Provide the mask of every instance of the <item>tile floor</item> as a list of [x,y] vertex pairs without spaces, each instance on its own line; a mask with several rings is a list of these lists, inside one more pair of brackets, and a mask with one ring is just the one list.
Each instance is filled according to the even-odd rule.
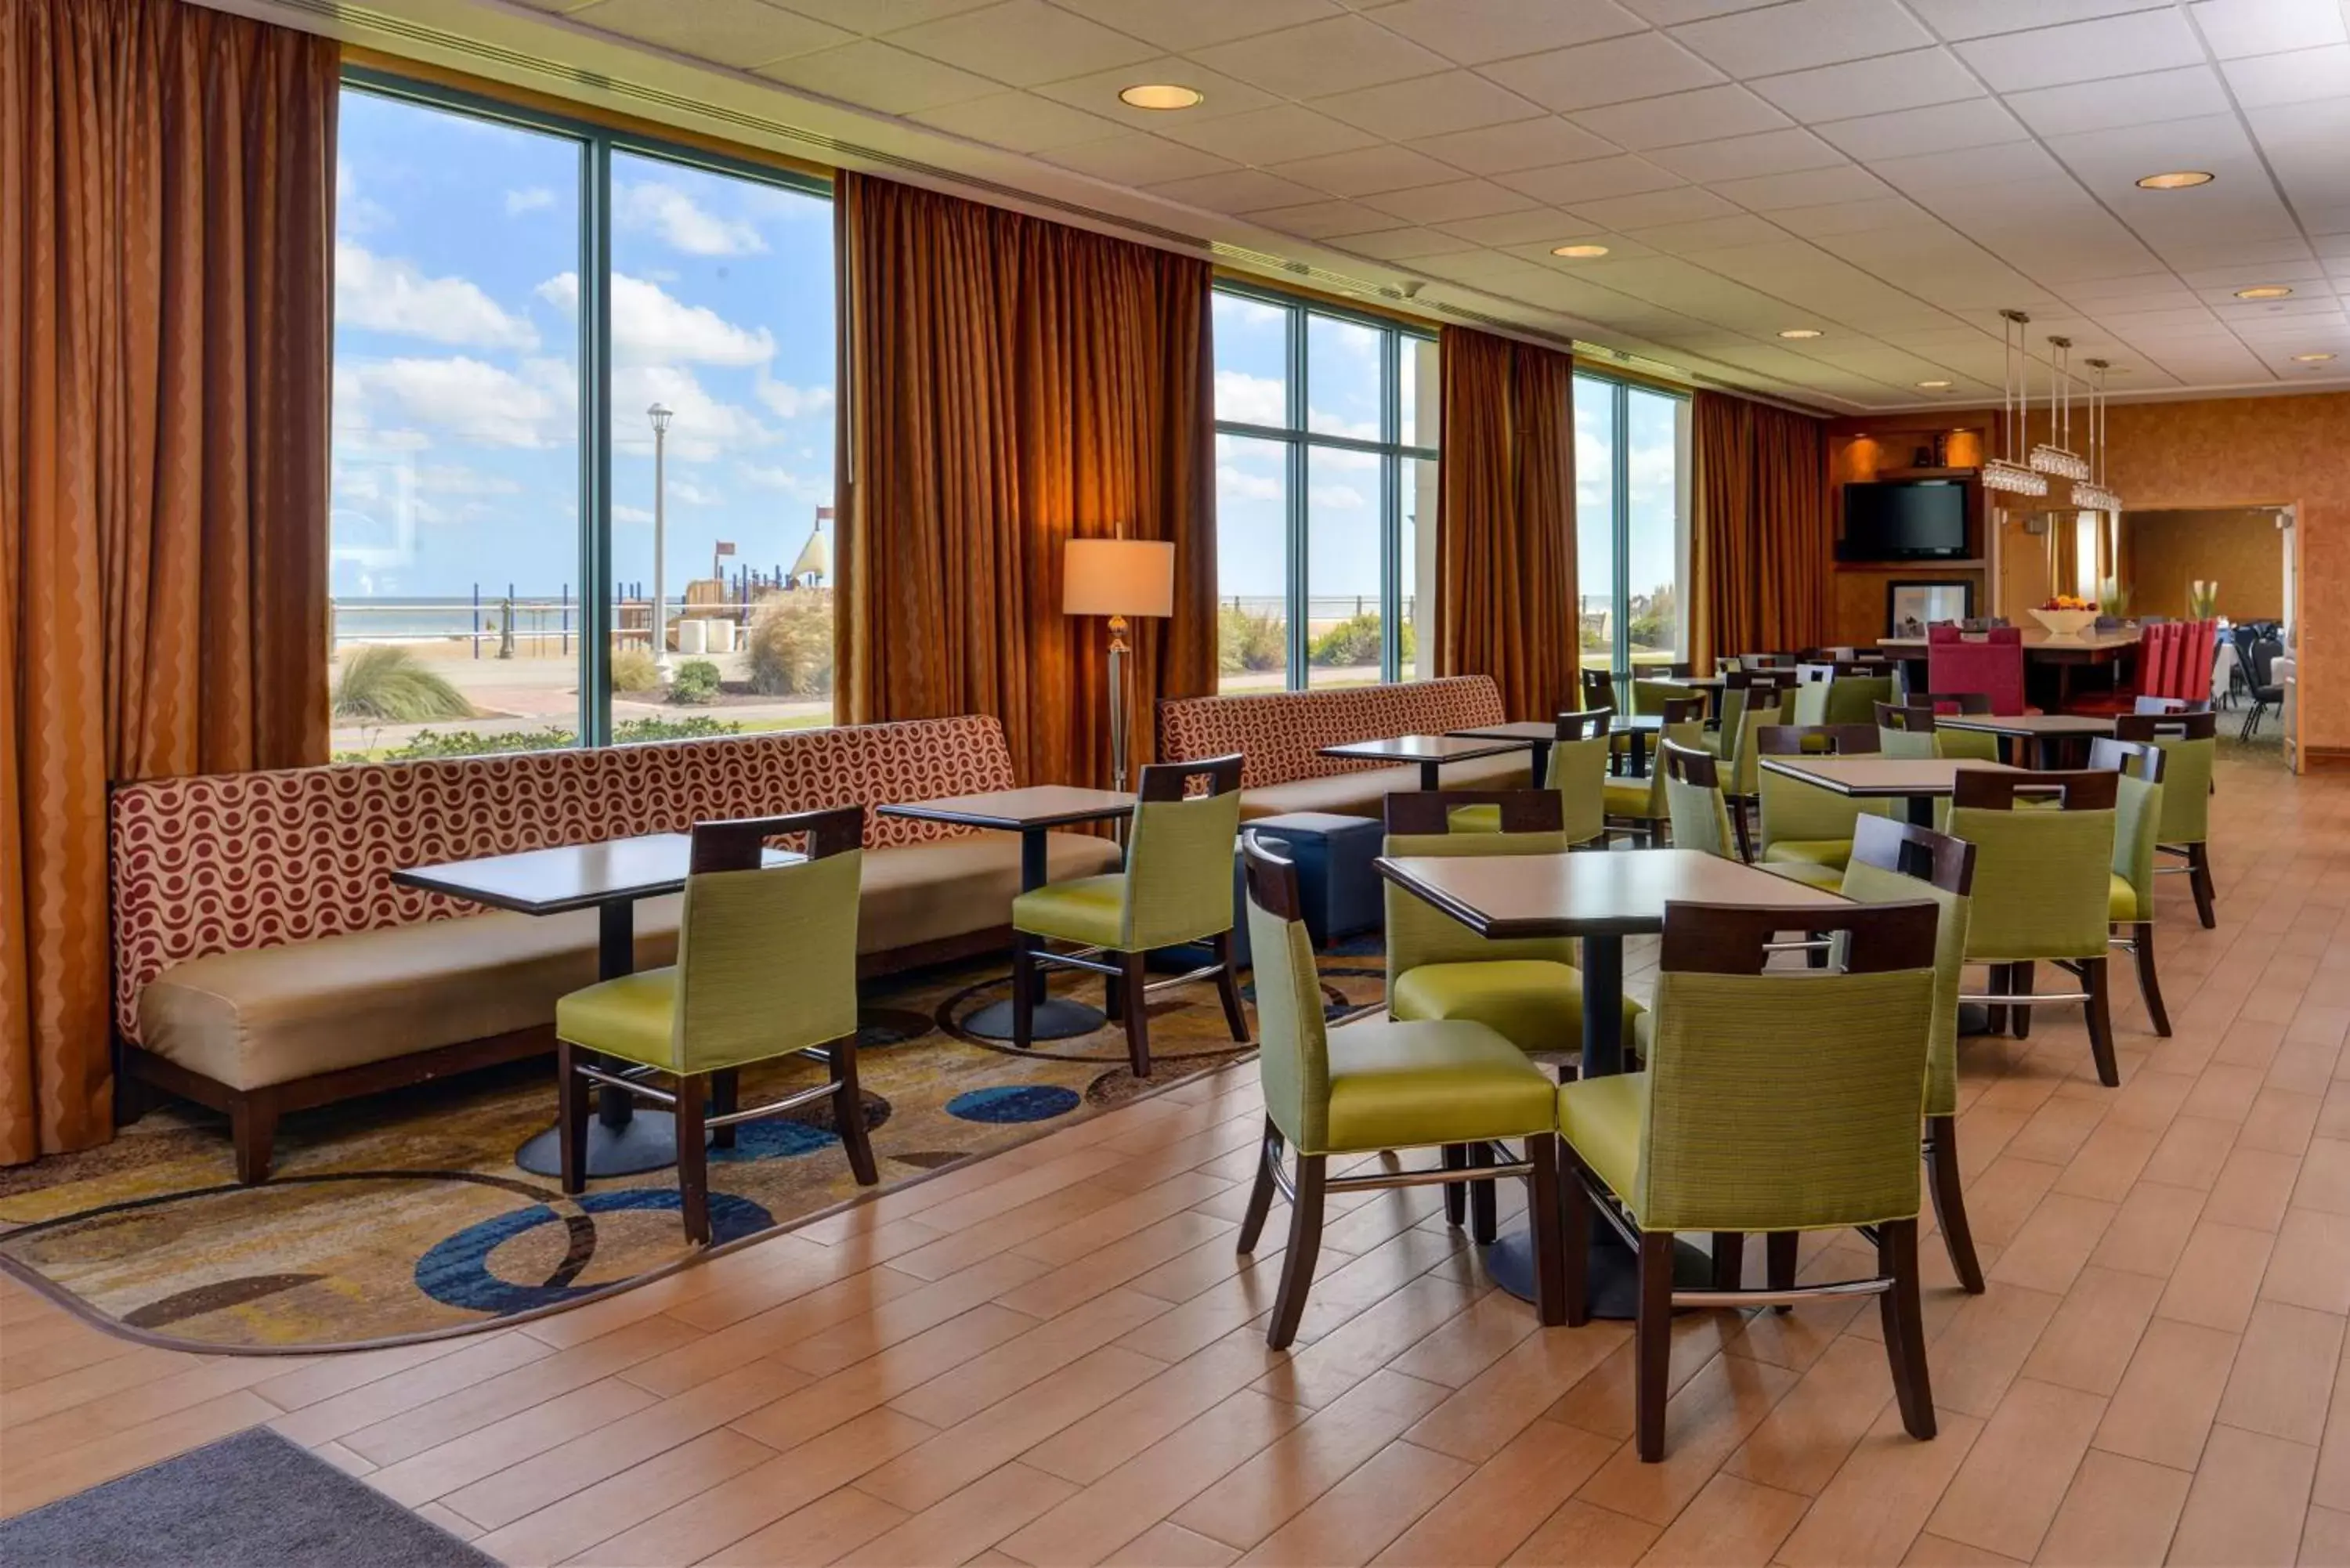
[[[1295,1354],[1263,1347],[1283,1217],[1253,1262],[1232,1251],[1260,1116],[1251,1068],[1199,1082],[600,1304],[482,1336],[359,1355],[292,1360],[180,1355],[107,1337],[13,1284],[0,1284],[0,1510],[19,1511],[232,1431],[266,1422],[511,1563],[2350,1563],[2350,781],[2224,767],[2215,834],[2222,923],[2200,930],[2180,879],[2165,878],[2161,956],[2175,1037],[2151,1036],[2125,975],[2121,1090],[2095,1085],[2079,1023],[2043,1020],[2030,1040],[1967,1047],[1962,1147],[1991,1292],[1962,1297],[1931,1241],[1930,1358],[1942,1435],[1914,1443],[1894,1414],[1873,1311],[1690,1314],[1677,1325],[1668,1462],[1634,1463],[1626,1328],[1536,1331],[1529,1310],[1496,1293],[1427,1191],[1335,1199],[1321,1276]],[[1806,1268],[1825,1278],[1858,1261],[1848,1241],[1814,1245]]]

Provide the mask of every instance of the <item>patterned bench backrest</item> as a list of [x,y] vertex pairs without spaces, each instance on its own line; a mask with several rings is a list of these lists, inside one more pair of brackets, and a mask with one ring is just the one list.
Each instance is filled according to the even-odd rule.
[[1159,705],[1159,754],[1164,760],[1187,760],[1239,753],[1244,756],[1243,788],[1276,784],[1382,765],[1321,756],[1320,746],[1411,733],[1430,733],[1503,722],[1505,716],[1497,688],[1490,676],[1475,675],[1320,692],[1288,692],[1162,701]]
[[[117,1027],[135,1040],[139,990],[166,967],[200,957],[476,912],[474,905],[395,887],[388,875],[396,868],[691,827],[698,820],[773,815],[851,804],[886,804],[1013,787],[1016,782],[1002,729],[993,717],[969,716],[724,738],[431,762],[338,765],[159,780],[119,786],[111,797],[109,839]],[[866,842],[875,847],[935,841],[973,830],[868,814]]]

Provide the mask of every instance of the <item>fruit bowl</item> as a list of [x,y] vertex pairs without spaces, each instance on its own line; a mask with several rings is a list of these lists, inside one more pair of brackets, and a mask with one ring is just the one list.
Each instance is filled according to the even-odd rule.
[[2098,612],[2094,609],[2052,609],[2033,607],[2030,612],[2042,625],[2052,639],[2074,639],[2095,623]]

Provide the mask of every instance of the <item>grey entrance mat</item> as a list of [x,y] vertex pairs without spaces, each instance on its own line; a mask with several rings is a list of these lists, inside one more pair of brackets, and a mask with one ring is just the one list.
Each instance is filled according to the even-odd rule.
[[10,1568],[473,1568],[496,1562],[273,1431],[257,1428],[0,1522],[0,1563]]

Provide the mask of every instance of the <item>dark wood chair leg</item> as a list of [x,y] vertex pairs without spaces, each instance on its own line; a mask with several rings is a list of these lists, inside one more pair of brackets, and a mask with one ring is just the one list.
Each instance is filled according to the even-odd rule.
[[2160,989],[2154,948],[2155,925],[2150,920],[2131,923],[2129,933],[2142,997],[2157,1035],[2169,1038],[2172,1031]]
[[1137,952],[1122,955],[1124,971],[1121,998],[1131,1073],[1137,1079],[1146,1079],[1150,1075],[1147,992],[1147,953]]
[[2187,846],[2190,886],[2198,909],[2199,919],[2205,929],[2214,929],[2216,925],[2215,897],[2207,843],[2195,843]]
[[[1467,1189],[1464,1183],[1453,1181],[1445,1183],[1442,1188],[1442,1199],[1447,1224],[1456,1228],[1463,1226],[1467,1220]],[[1441,1168],[1448,1171],[1464,1170],[1467,1165],[1466,1146],[1446,1145],[1441,1147],[1440,1153]]]
[[1234,1041],[1245,1043],[1251,1037],[1233,962],[1232,936],[1228,930],[1211,939],[1211,952],[1217,967],[1215,981],[1227,1023]]
[[1745,800],[1733,796],[1726,802],[1732,825],[1737,848],[1741,860],[1750,864],[1754,860],[1755,855]]
[[1290,1237],[1267,1339],[1268,1347],[1284,1350],[1294,1341],[1314,1274],[1323,1227],[1326,1157],[1298,1154],[1295,1173],[1295,1199],[1292,1207]]
[[577,1195],[584,1190],[586,1176],[586,1143],[592,1103],[588,1081],[576,1071],[580,1052],[567,1042],[558,1042],[558,1125],[561,1133],[560,1185],[565,1194]]
[[1894,1287],[1879,1296],[1882,1329],[1896,1391],[1907,1431],[1920,1440],[1934,1438],[1937,1429],[1930,1388],[1919,1296],[1917,1221],[1911,1219],[1887,1222],[1878,1228],[1879,1271],[1891,1276]]
[[1548,1327],[1566,1324],[1566,1272],[1564,1266],[1564,1230],[1560,1220],[1559,1141],[1555,1135],[1540,1134],[1527,1137],[1530,1222],[1534,1247],[1539,1321]]
[[[711,1089],[710,1100],[711,1113],[714,1117],[731,1115],[740,1108],[739,1095],[740,1069],[729,1068],[716,1071],[710,1075]],[[712,1128],[710,1134],[710,1147],[730,1149],[736,1145],[736,1126],[729,1125]]]
[[[2012,993],[2012,966],[2004,963],[1992,963],[1988,966],[1986,993],[1994,996],[2004,996]],[[1987,1032],[1993,1036],[2004,1035],[2008,1031],[2010,1009],[1997,1002],[1987,1006]]]
[[1034,958],[1034,944],[1036,940],[1025,933],[1015,931],[1014,937],[1014,957],[1012,984],[1014,1043],[1016,1049],[1025,1050],[1033,1048],[1034,1012],[1038,969]]
[[[1799,1251],[1799,1234],[1792,1231],[1769,1232],[1765,1240],[1766,1284],[1770,1290],[1783,1291],[1794,1288],[1796,1278]],[[1792,1305],[1780,1305],[1776,1310],[1782,1313],[1793,1312]]]
[[2082,961],[2077,971],[2087,995],[2087,1028],[2100,1083],[2108,1087],[2119,1087],[2120,1081],[2109,1011],[2109,961],[2102,957]]
[[[1496,1184],[1492,1179],[1486,1178],[1469,1182],[1470,1235],[1477,1245],[1492,1245],[1498,1237]],[[1471,1169],[1488,1168],[1493,1164],[1491,1145],[1483,1141],[1467,1146],[1467,1166]]]
[[1980,1295],[1986,1289],[1964,1204],[1955,1133],[1955,1116],[1929,1117],[1922,1152],[1936,1216],[1955,1272],[1966,1293]]
[[[2035,965],[2029,961],[2020,961],[2011,966],[2012,995],[2026,996],[2033,994],[2036,988]],[[2029,1038],[2033,1010],[2030,1005],[2010,1009],[2012,1036],[2020,1040]]]
[[866,1120],[858,1081],[856,1036],[852,1034],[835,1041],[827,1048],[835,1085],[833,1104],[835,1126],[856,1179],[861,1187],[878,1184],[878,1169]]
[[275,1133],[280,1112],[275,1089],[242,1091],[235,1100],[230,1114],[237,1179],[242,1185],[258,1185],[268,1180],[273,1162]]
[[708,1164],[705,1134],[706,1075],[682,1075],[678,1080],[674,1113],[681,1206],[688,1241],[706,1247],[712,1238],[709,1211]]
[[1726,1291],[1739,1289],[1742,1279],[1744,1236],[1742,1232],[1716,1232],[1711,1234],[1711,1282],[1713,1289]]
[[1669,1232],[1642,1232],[1638,1258],[1638,1305],[1636,1327],[1636,1432],[1638,1459],[1644,1463],[1659,1462],[1663,1455],[1671,1334],[1671,1302],[1674,1238]]
[[1569,1327],[1581,1327],[1589,1322],[1589,1265],[1591,1200],[1583,1181],[1584,1165],[1570,1142],[1558,1138],[1558,1157],[1560,1170],[1558,1220],[1561,1268],[1564,1278],[1565,1322]]
[[1250,1196],[1238,1237],[1237,1252],[1243,1255],[1254,1252],[1277,1189],[1274,1172],[1282,1142],[1282,1134],[1269,1116],[1264,1119],[1258,1160]]

